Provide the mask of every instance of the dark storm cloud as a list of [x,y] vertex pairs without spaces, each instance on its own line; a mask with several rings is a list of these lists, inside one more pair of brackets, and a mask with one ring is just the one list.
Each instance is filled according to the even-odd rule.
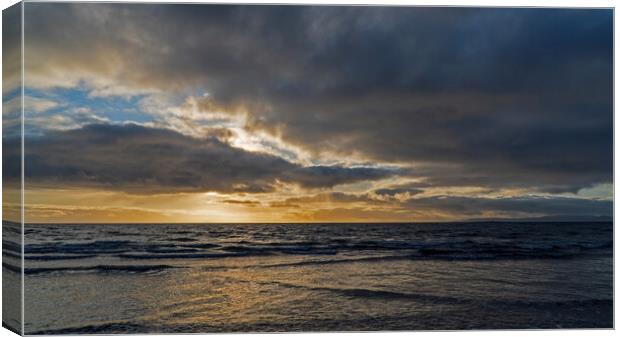
[[[338,166],[301,166],[271,155],[247,151],[233,147],[215,138],[197,139],[168,130],[148,128],[136,125],[110,125],[100,124],[67,131],[51,132],[43,136],[27,140],[25,150],[25,179],[31,184],[58,184],[70,186],[99,187],[138,193],[194,191],[241,192],[269,192],[278,181],[295,184],[309,188],[328,188],[336,185],[386,177],[397,172],[371,168],[349,168]],[[8,147],[9,151],[3,154],[4,169],[9,176],[19,176],[19,171],[8,163],[19,162],[19,151],[10,151],[13,147]]]
[[[612,182],[612,11],[604,9],[516,9],[260,6],[53,4],[28,3],[26,9],[27,48],[32,48],[29,72],[45,74],[51,68],[92,74],[133,87],[168,90],[205,90],[224,105],[234,102],[264,102],[269,108],[253,110],[247,128],[265,130],[316,154],[328,152],[387,162],[425,164],[421,169],[410,173],[435,185],[530,188],[551,192],[575,192],[584,187]],[[306,170],[300,181],[313,176]],[[37,62],[37,55],[46,56]]]
[[22,38],[21,31],[22,23],[21,2],[8,8],[3,11],[2,36],[2,56],[3,60],[2,64],[3,76],[2,74],[3,82],[2,86],[4,96],[16,87],[18,87],[21,82],[21,46]]
[[541,197],[529,196],[494,198],[477,197],[439,196],[413,199],[406,202],[407,208],[412,209],[437,210],[468,218],[488,216],[490,212],[513,216],[535,215],[552,217],[554,216],[613,216],[613,202],[609,200],[588,199],[559,197]]

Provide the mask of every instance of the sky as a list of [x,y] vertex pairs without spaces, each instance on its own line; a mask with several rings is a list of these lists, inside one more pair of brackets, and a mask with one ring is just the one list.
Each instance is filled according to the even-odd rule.
[[[610,218],[613,212],[613,13],[611,9],[465,8],[68,3],[27,2],[24,11],[24,80],[25,222],[409,222],[493,219],[525,219],[574,220]],[[5,72],[3,88],[3,167],[6,196],[19,194],[21,107],[19,71]],[[5,69],[19,66],[19,25],[5,26],[4,49]],[[18,214],[18,204],[5,197],[5,214]]]

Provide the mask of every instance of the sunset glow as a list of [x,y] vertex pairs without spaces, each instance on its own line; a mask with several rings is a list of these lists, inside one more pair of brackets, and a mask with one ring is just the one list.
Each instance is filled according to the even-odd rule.
[[[25,222],[398,222],[541,218],[557,219],[608,218],[612,215],[612,121],[610,13],[605,11],[488,9],[483,17],[473,8],[444,9],[424,8],[404,12],[397,8],[280,7],[192,6],[27,3],[25,29]],[[19,178],[19,168],[11,166],[19,157],[20,101],[18,80],[5,76],[3,117],[8,150],[4,158],[7,182]],[[549,25],[541,11],[558,18]],[[18,56],[6,54],[7,61]]]

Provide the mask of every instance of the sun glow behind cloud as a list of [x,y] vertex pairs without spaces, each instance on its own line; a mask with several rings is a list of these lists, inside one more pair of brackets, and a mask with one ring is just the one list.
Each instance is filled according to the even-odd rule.
[[[550,34],[543,10],[394,8],[195,6],[191,13],[164,5],[134,6],[122,4],[29,4],[26,41],[27,75],[25,106],[27,163],[26,202],[30,222],[181,222],[414,221],[546,217],[567,219],[611,215],[611,115],[611,17],[604,11],[554,11],[560,34]],[[18,131],[19,108],[14,94],[4,101],[3,124],[7,145]],[[539,56],[538,45],[548,46],[552,64]],[[507,25],[514,27],[509,40],[501,30]],[[587,74],[575,69],[574,64],[589,65]],[[570,44],[562,43],[564,34],[577,37]],[[528,78],[514,77],[514,73],[531,74]],[[6,150],[4,163],[15,153]],[[590,83],[586,89],[574,83]],[[4,171],[17,172],[10,165]]]

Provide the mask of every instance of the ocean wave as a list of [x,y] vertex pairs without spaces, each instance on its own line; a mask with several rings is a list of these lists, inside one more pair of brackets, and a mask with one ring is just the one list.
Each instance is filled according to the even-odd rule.
[[324,265],[337,264],[352,263],[371,262],[382,261],[397,260],[410,259],[414,256],[410,255],[390,255],[386,256],[373,256],[358,258],[326,259],[328,260],[307,260],[287,263],[267,264],[262,265],[252,266],[252,268],[268,268],[289,267],[293,267],[313,265]]
[[22,269],[22,268],[18,266],[15,266],[11,264],[3,262],[2,265],[2,267],[8,269],[6,270],[16,273],[20,273],[21,275]]
[[26,245],[25,250],[26,253],[41,253],[39,254],[52,253],[79,254],[91,254],[114,253],[118,253],[135,250],[144,247],[144,245],[138,242],[126,240],[101,240],[97,241],[84,243],[66,243],[58,242],[52,243],[30,244]]
[[17,259],[21,259],[21,253],[15,253],[7,250],[3,250],[2,252],[2,256],[4,257],[8,257]]
[[140,260],[149,259],[197,259],[220,258],[232,257],[247,256],[237,253],[200,253],[196,254],[119,254],[115,256],[126,259],[136,259]]
[[19,223],[17,223],[5,220],[2,220],[2,224],[3,236],[14,236],[12,237],[20,236],[22,233],[22,225]]
[[113,322],[111,323],[107,323],[64,328],[60,329],[44,330],[29,332],[28,335],[53,335],[76,334],[107,334],[116,333],[120,334],[137,333],[142,333],[151,331],[146,326],[129,322]]
[[169,241],[182,242],[194,242],[198,241],[197,239],[193,238],[183,237],[179,237],[181,238],[173,238],[169,239]]
[[99,256],[95,254],[91,254],[89,255],[26,255],[23,257],[27,260],[42,261],[67,260],[72,260],[92,258]]
[[9,240],[2,240],[2,247],[3,251],[5,250],[10,251],[21,254],[22,249],[22,245],[19,243],[14,242]]
[[359,298],[374,299],[397,300],[402,300],[427,301],[439,304],[458,303],[463,302],[463,299],[446,296],[440,296],[427,294],[406,292],[392,291],[378,289],[358,288],[344,288],[322,287],[311,286],[288,283],[280,282],[262,282],[263,284],[276,285],[283,287],[295,289],[301,289],[310,291],[327,292],[336,294],[342,296]]
[[496,305],[537,309],[544,308],[548,310],[558,310],[564,307],[573,307],[586,309],[587,308],[596,307],[600,308],[607,307],[613,308],[613,300],[609,299],[584,299],[580,300],[549,301],[521,301],[517,300],[513,301],[484,301],[488,305]]
[[[89,243],[49,243],[26,246],[26,260],[47,260],[80,259],[106,255],[127,259],[205,259],[252,256],[287,255],[337,255],[344,252],[369,251],[380,253],[398,252],[412,259],[443,259],[466,260],[503,259],[533,259],[570,258],[591,254],[610,254],[613,241],[599,243],[533,243],[479,242],[468,240],[462,240],[451,242],[430,243],[412,242],[359,242],[355,243],[345,242],[320,245],[312,244],[291,244],[287,242],[262,244],[234,244],[222,245],[206,243],[188,244],[158,243],[141,243],[129,241],[96,241]],[[11,251],[16,247],[7,246]]]
[[[64,233],[66,226],[40,227],[40,233],[30,235],[41,236],[41,241],[25,245],[26,260],[79,259],[96,256],[136,260],[155,259],[207,259],[254,256],[293,255],[315,256],[319,255],[348,256],[363,255],[404,256],[411,259],[472,260],[499,259],[564,259],[596,254],[611,255],[613,244],[606,228],[571,225],[548,225],[541,227],[525,224],[518,231],[508,226],[493,226],[486,224],[460,224],[453,229],[409,227],[405,225],[357,226],[342,225],[336,226],[290,226],[289,231],[285,231],[282,226],[270,225],[240,225],[187,227],[173,226],[165,227],[145,226],[143,233],[136,234],[136,228],[128,228],[127,232],[138,237],[131,240],[127,237],[107,237],[107,233],[127,234],[122,228],[113,230],[101,225],[78,227],[80,232],[68,231],[62,236],[73,241],[52,241],[44,234],[48,232]],[[8,251],[21,254],[21,246],[6,240],[3,248]],[[92,241],[93,236],[107,239]],[[315,262],[327,264],[332,262]]]
[[190,248],[207,249],[216,248],[222,246],[218,244],[208,243],[198,243],[196,244],[180,244],[176,246],[181,247]]
[[329,246],[301,245],[293,245],[286,243],[273,243],[265,245],[256,245],[251,246],[241,245],[233,245],[221,248],[221,250],[242,254],[261,255],[286,254],[302,254],[325,255],[330,255],[337,254],[339,250],[337,247]]
[[36,268],[25,268],[24,273],[28,275],[47,273],[61,273],[84,272],[111,273],[149,273],[160,272],[167,269],[182,268],[177,266],[163,265],[97,265],[95,266],[86,266],[64,267]]

